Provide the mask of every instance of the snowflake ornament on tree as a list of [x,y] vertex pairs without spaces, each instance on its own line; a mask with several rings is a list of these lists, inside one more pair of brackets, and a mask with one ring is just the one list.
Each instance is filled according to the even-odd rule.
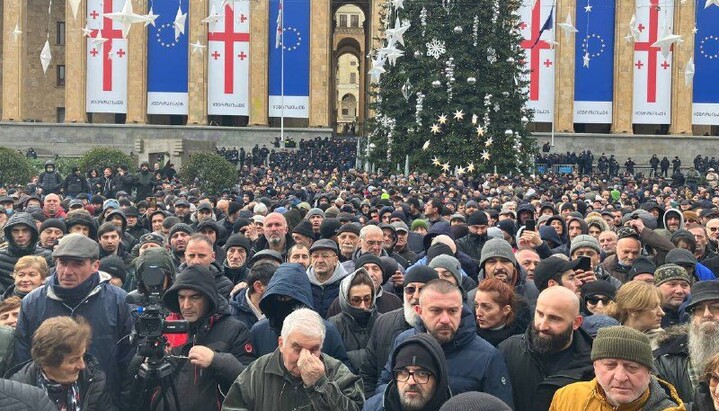
[[433,38],[431,42],[426,43],[427,49],[427,56],[435,58],[437,60],[444,54],[446,53],[445,42]]

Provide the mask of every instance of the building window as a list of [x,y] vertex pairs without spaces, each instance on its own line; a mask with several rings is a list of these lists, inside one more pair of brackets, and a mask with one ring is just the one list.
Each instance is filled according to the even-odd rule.
[[357,82],[356,73],[350,73],[350,83],[352,84],[356,84]]
[[59,87],[64,87],[65,85],[65,65],[57,65],[56,68],[56,77],[57,77],[56,81],[56,85]]
[[353,67],[357,65],[357,62],[353,60],[352,61],[351,60],[349,64],[352,68]]
[[344,116],[348,116],[349,112],[347,108],[342,108],[342,115]]
[[351,22],[350,27],[358,28],[359,26],[359,16],[357,15],[352,15],[350,16]]
[[64,46],[65,44],[65,26],[66,26],[64,21],[59,21],[57,22],[56,33],[56,44],[59,45]]
[[341,14],[340,17],[340,27],[347,27],[347,15],[343,14]]
[[56,110],[56,115],[57,123],[64,123],[65,121],[65,107],[57,107]]

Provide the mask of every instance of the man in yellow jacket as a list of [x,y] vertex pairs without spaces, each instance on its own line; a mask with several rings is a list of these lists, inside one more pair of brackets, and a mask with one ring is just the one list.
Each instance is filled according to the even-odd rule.
[[651,375],[653,358],[650,343],[646,335],[629,327],[615,326],[600,329],[592,347],[591,358],[593,362],[596,378],[590,381],[574,383],[556,391],[549,411],[629,411],[652,410],[682,411],[686,409],[673,386]]

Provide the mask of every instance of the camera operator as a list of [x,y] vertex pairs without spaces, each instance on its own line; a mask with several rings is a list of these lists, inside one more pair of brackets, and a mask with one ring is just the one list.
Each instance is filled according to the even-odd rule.
[[[187,267],[177,276],[173,285],[163,296],[164,305],[173,313],[179,313],[183,319],[189,322],[189,342],[171,349],[171,358],[176,359],[176,372],[172,375],[177,392],[182,396],[182,410],[202,410],[219,409],[232,383],[252,359],[249,354],[252,349],[249,343],[249,331],[243,323],[230,316],[227,304],[221,304],[222,297],[217,292],[214,276],[206,266],[195,265]],[[158,409],[170,410],[169,405]]]

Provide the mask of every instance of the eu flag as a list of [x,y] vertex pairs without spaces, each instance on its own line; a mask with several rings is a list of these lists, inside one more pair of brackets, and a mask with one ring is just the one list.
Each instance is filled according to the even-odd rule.
[[[719,124],[719,80],[719,39],[719,7],[712,5],[705,9],[705,0],[697,0],[696,13],[696,26],[694,59],[695,69],[693,80],[693,124],[704,125],[714,125]],[[682,84],[685,80],[681,78]]]

